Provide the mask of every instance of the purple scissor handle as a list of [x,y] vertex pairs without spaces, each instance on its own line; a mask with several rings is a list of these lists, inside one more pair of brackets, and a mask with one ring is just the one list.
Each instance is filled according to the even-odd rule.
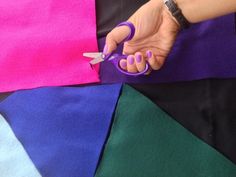
[[[112,52],[112,53],[106,56],[105,56],[104,60],[111,61],[115,66],[117,70],[124,74],[131,76],[136,76],[143,75],[148,71],[150,66],[149,65],[147,62],[144,70],[144,71],[136,73],[131,73],[126,71],[121,68],[120,67],[119,63],[121,59],[127,59],[128,55],[119,54],[119,53]],[[129,27],[130,31],[129,35],[122,41],[119,45],[127,41],[131,40],[134,36],[135,32],[135,28],[133,24],[130,22],[123,22],[118,25],[117,26],[117,27],[121,26],[125,26]]]
[[[126,71],[121,68],[120,67],[119,63],[121,59],[127,59],[128,55],[124,55],[119,53],[113,52],[111,54],[105,55],[103,53],[99,52],[89,52],[87,53],[83,53],[83,56],[91,58],[93,58],[94,59],[90,61],[91,66],[104,61],[109,61],[113,63],[117,69],[119,71],[124,74],[128,75],[129,76],[136,76],[143,75],[148,71],[150,67],[148,63],[147,62],[144,71],[136,73],[131,73]],[[118,25],[117,26],[117,27],[121,26],[125,26],[129,27],[130,31],[129,35],[118,45],[124,44],[123,43],[132,39],[135,33],[135,28],[133,24],[129,22],[123,22]]]

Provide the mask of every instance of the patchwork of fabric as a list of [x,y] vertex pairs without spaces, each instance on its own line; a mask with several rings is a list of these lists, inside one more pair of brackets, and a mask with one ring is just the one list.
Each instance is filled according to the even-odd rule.
[[2,92],[46,86],[55,86],[79,84],[91,83],[99,81],[98,74],[98,66],[91,68],[89,60],[83,57],[81,53],[88,51],[97,51],[96,29],[95,0],[59,0],[55,1],[47,0],[23,0],[19,1],[11,0],[0,0],[0,41],[1,45],[0,62],[0,92]]
[[[6,93],[0,95],[0,176],[9,177],[151,177],[236,177],[236,171],[235,132],[236,124],[235,118],[234,95],[235,88],[231,81],[227,84],[221,80],[221,88],[212,81],[192,81],[192,80],[207,78],[223,78],[236,77],[236,41],[234,15],[229,15],[194,25],[189,29],[180,33],[171,52],[161,70],[152,72],[149,76],[132,77],[119,73],[111,62],[103,62],[99,71],[99,65],[91,67],[88,59],[82,56],[83,52],[97,52],[95,5],[95,0],[59,0],[55,1],[47,0],[42,1],[38,0],[0,0],[0,39],[1,45],[0,62],[0,92],[4,92],[41,87],[37,89],[18,91],[10,95]],[[120,22],[125,20],[147,0],[96,0],[97,8],[99,47],[102,52],[104,45],[105,35]],[[122,82],[127,83],[142,83],[142,85],[131,85],[143,93],[143,95],[131,87],[124,85],[121,93],[121,84],[105,85],[81,85],[99,82],[100,76],[102,84]],[[176,81],[191,81],[182,85],[178,83],[166,83],[161,86],[152,83],[171,82]],[[63,86],[65,85],[80,85],[77,87],[44,87],[47,86]],[[122,52],[122,48],[118,48],[118,52]],[[197,82],[204,82],[203,86]]]
[[228,176],[231,177],[236,176],[236,166],[213,148],[197,138],[170,117],[145,97],[137,92],[129,86],[124,86],[123,91],[119,100],[110,136],[105,147],[104,153],[95,177],[129,177],[133,176],[140,177],[169,177],[173,176],[178,177],[206,177],[224,177]]
[[120,91],[121,84],[113,85],[91,86],[75,88],[71,87],[56,87],[37,89],[25,91],[19,91],[10,96],[0,104],[0,112],[6,118],[17,137],[23,145],[26,151],[41,174],[46,177],[92,177],[95,172],[102,148],[106,139],[110,125],[112,116]]

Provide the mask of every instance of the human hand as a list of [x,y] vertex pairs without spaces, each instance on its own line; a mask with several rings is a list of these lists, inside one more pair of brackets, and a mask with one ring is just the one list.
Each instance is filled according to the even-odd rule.
[[[161,68],[163,64],[173,45],[177,35],[180,28],[178,24],[171,15],[166,8],[162,0],[151,0],[135,12],[128,20],[130,22],[134,25],[136,30],[133,39],[129,41],[124,43],[123,53],[129,56],[128,57],[127,60],[123,58],[120,62],[120,66],[122,69],[132,73],[138,72],[142,72],[145,68],[146,63],[147,61],[153,70],[157,70]],[[106,44],[104,48],[104,54],[108,54],[115,50],[120,42],[128,36],[130,32],[129,28],[125,26],[121,26],[113,29],[107,36],[106,40]]]

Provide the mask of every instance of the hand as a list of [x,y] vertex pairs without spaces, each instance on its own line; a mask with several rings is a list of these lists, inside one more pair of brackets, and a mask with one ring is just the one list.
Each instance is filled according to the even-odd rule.
[[[123,58],[120,62],[120,67],[124,70],[134,73],[144,71],[146,62],[148,62],[153,70],[157,70],[161,68],[174,43],[180,27],[179,26],[170,13],[169,13],[162,0],[151,0],[135,12],[128,20],[130,22],[134,25],[136,30],[133,39],[129,41],[124,43],[123,53],[130,56],[128,56],[127,60]],[[125,26],[121,26],[113,29],[107,36],[106,40],[106,44],[104,48],[104,54],[108,54],[115,50],[120,42],[128,36],[130,32],[129,28]]]

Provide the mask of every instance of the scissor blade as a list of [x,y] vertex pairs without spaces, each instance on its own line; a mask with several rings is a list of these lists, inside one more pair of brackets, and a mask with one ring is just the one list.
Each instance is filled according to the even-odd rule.
[[94,58],[100,58],[98,57],[102,58],[102,53],[100,52],[93,52],[89,53],[83,53],[84,58],[85,57]]
[[90,64],[94,65],[104,61],[104,59],[99,57],[100,58],[96,58],[90,61]]

